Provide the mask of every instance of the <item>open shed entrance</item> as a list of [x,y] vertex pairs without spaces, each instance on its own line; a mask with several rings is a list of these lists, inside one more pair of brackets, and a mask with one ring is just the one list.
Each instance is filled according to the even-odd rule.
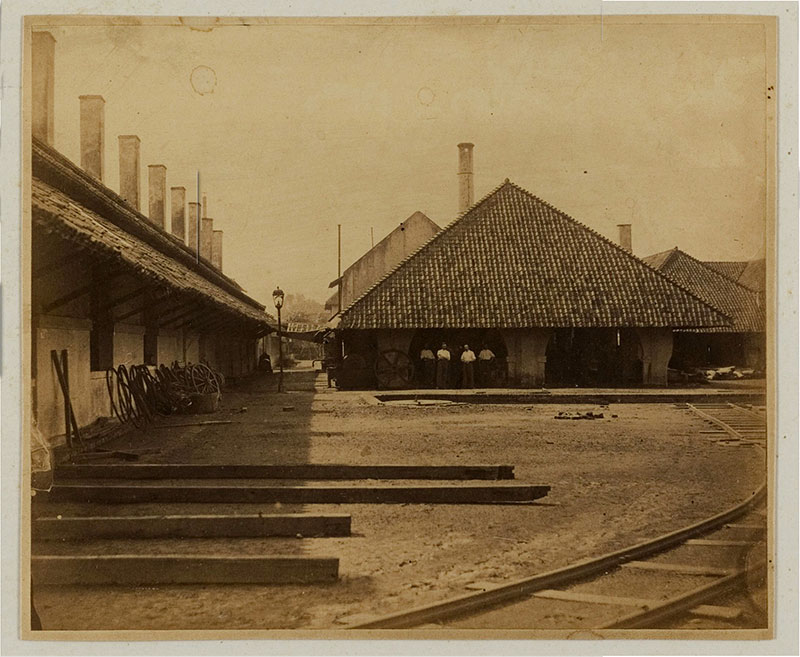
[[493,387],[505,385],[507,375],[507,361],[508,351],[504,340],[499,330],[482,328],[454,329],[447,329],[418,329],[412,337],[409,354],[415,366],[415,383],[420,387],[431,387],[432,383],[426,376],[425,370],[420,359],[420,353],[426,346],[432,350],[435,355],[443,343],[447,344],[451,354],[451,363],[448,374],[449,388],[461,388],[461,376],[460,355],[465,344],[477,355],[485,344],[496,355],[485,381],[476,382],[479,387]]
[[601,387],[638,385],[642,383],[642,347],[635,329],[623,328],[567,328],[554,330],[546,349],[545,383],[546,387]]

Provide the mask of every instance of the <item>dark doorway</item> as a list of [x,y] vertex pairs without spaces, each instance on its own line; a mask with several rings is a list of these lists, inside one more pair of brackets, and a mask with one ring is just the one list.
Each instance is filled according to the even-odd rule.
[[545,379],[547,387],[599,387],[640,385],[642,381],[642,350],[640,341],[634,329],[598,328],[591,329],[569,328],[555,330],[548,344],[546,352]]
[[415,365],[415,384],[420,387],[431,387],[432,383],[425,378],[425,369],[420,358],[421,351],[427,346],[436,354],[443,343],[447,344],[451,354],[451,365],[449,369],[449,388],[461,388],[461,374],[460,357],[464,346],[468,345],[477,356],[485,344],[494,353],[495,359],[492,365],[491,386],[500,386],[505,385],[507,369],[507,349],[500,331],[496,329],[457,329],[443,328],[441,329],[418,329],[412,338],[409,355]]

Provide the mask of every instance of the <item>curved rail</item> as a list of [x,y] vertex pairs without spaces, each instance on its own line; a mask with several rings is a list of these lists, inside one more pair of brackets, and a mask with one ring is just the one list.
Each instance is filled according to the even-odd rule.
[[[536,591],[574,583],[617,567],[625,562],[648,557],[675,547],[696,536],[710,532],[747,513],[766,498],[766,484],[762,484],[748,499],[716,515],[683,528],[644,542],[594,558],[583,560],[566,567],[536,575],[494,588],[397,613],[387,615],[362,623],[348,626],[347,629],[402,629],[441,621],[482,611],[523,598]],[[711,595],[719,595],[717,590],[691,592],[698,598],[706,599]],[[716,586],[735,585],[742,574],[737,573]],[[682,604],[687,605],[692,602],[670,600],[672,612]],[[639,627],[642,625],[631,624],[624,627]],[[632,617],[625,622],[636,623]],[[651,620],[648,616],[642,623]]]

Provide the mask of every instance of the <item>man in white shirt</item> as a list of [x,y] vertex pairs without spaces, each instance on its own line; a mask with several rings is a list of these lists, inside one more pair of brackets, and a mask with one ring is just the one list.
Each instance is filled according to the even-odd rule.
[[438,389],[446,388],[448,383],[448,374],[451,355],[445,342],[437,352],[436,383]]
[[462,369],[462,388],[475,388],[474,377],[474,365],[476,358],[474,351],[470,350],[469,345],[464,345],[464,349],[461,355]]
[[491,372],[493,363],[496,355],[489,349],[487,345],[484,345],[479,353],[477,366],[478,372],[478,383],[483,387],[488,387],[491,382]]
[[420,351],[420,359],[422,362],[423,384],[427,387],[433,387],[435,380],[436,359],[432,350],[428,344]]

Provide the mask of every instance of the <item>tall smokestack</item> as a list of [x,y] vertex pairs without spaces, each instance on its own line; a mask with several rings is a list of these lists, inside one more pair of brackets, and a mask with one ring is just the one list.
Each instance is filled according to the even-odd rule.
[[222,258],[223,236],[223,230],[213,230],[212,238],[211,261],[214,267],[221,271],[222,269]]
[[619,234],[619,243],[621,247],[630,253],[632,253],[632,235],[631,224],[618,224]]
[[473,170],[473,151],[474,145],[471,143],[458,143],[459,155],[458,171],[459,185],[459,213],[465,212],[474,203]]
[[208,202],[207,195],[203,194],[202,199],[202,216],[207,218],[208,214]]
[[201,220],[200,235],[200,256],[211,262],[212,245],[213,223],[213,219],[208,217],[203,217]]
[[171,187],[171,233],[185,242],[186,193],[185,187]]
[[140,138],[135,135],[119,135],[120,163],[119,169],[120,181],[120,196],[137,210],[140,209]]
[[32,135],[50,145],[53,145],[54,129],[54,86],[55,40],[51,32],[32,32]]
[[105,102],[103,97],[98,95],[83,95],[79,97],[80,103],[80,133],[81,167],[88,173],[102,182],[104,175],[104,112]]
[[150,221],[163,229],[165,225],[166,201],[166,167],[163,165],[148,165],[149,208],[148,216]]
[[194,252],[196,252],[198,247],[197,239],[198,235],[198,227],[200,212],[200,204],[196,202],[189,202],[189,215],[187,231],[188,238],[187,242],[190,249]]

